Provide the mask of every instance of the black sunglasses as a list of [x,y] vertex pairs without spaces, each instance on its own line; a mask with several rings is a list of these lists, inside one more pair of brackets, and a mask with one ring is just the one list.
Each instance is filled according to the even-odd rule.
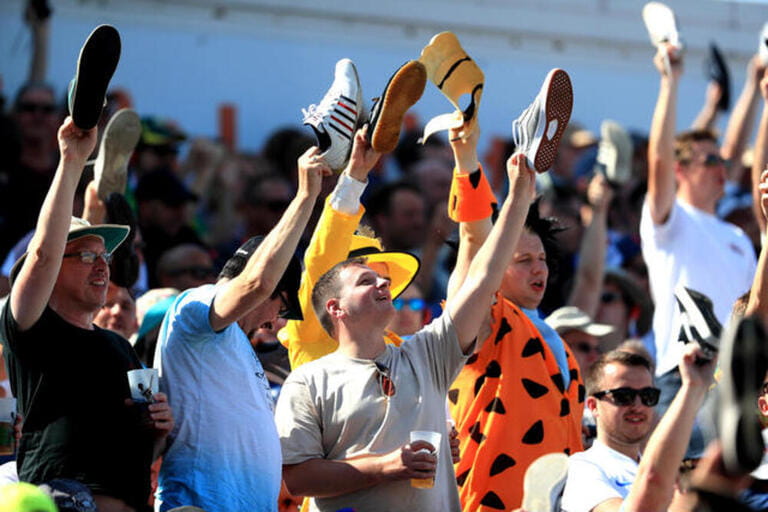
[[585,341],[580,341],[572,343],[572,348],[579,352],[587,354],[594,352],[600,355],[601,351],[598,346],[593,346],[589,343]]
[[391,397],[395,395],[396,389],[393,381],[391,377],[389,368],[381,363],[375,361],[375,364],[378,374],[382,393],[387,397]]
[[598,399],[603,399],[604,396],[610,395],[614,404],[618,406],[628,406],[635,403],[635,398],[639,395],[642,404],[649,407],[653,407],[658,403],[660,394],[660,389],[652,387],[646,387],[638,390],[633,388],[626,387],[616,388],[617,389],[606,390],[594,393],[593,396]]

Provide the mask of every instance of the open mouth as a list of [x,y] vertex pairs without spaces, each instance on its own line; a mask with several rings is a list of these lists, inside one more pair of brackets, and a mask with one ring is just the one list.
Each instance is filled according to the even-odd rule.
[[543,291],[544,289],[544,282],[542,281],[535,281],[530,284],[532,289],[538,292]]

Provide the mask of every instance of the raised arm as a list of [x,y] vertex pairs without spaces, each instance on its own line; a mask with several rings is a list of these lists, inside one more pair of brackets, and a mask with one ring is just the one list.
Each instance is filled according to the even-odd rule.
[[722,95],[722,89],[719,83],[715,81],[710,81],[706,90],[705,100],[701,110],[691,125],[691,129],[698,130],[712,130],[717,119],[718,111],[718,104]]
[[226,282],[216,295],[209,316],[211,327],[218,332],[241,318],[269,298],[287,267],[311,214],[316,199],[320,190],[322,176],[332,173],[330,169],[318,156],[319,149],[313,146],[298,159],[298,191],[280,220],[249,259],[241,274]]
[[508,159],[509,192],[502,206],[497,220],[485,241],[471,262],[465,279],[455,296],[449,299],[446,306],[454,322],[461,348],[465,352],[470,348],[490,307],[493,294],[498,290],[503,275],[510,262],[523,229],[528,210],[535,194],[535,173],[527,167],[525,156],[521,153],[517,153]]
[[[734,107],[728,122],[721,149],[721,155],[725,160],[733,162],[731,169],[741,169],[740,160],[750,138],[756,115],[757,101],[760,97],[759,92],[760,81],[765,70],[760,58],[756,55],[748,63],[744,87]],[[737,181],[739,176],[730,175],[731,179]]]
[[591,180],[587,191],[587,195],[590,208],[590,214],[579,252],[579,259],[572,292],[568,300],[568,305],[576,306],[588,314],[593,319],[596,315],[603,282],[607,241],[607,215],[613,195],[612,188],[603,174],[597,173]]
[[753,166],[751,172],[753,192],[753,208],[761,233],[765,233],[766,227],[766,219],[762,207],[761,192],[758,187],[761,182],[761,175],[768,165],[768,71],[765,71],[760,82],[759,89],[763,99],[763,111],[759,122],[757,135],[754,148]]
[[26,258],[12,286],[10,301],[10,305],[14,318],[22,331],[31,327],[41,316],[51,295],[60,269],[72,214],[74,194],[88,156],[93,152],[96,142],[96,128],[84,131],[76,127],[71,117],[67,117],[58,132],[58,140],[61,156],[51,185],[43,203],[38,219],[35,233],[30,241]]
[[[472,260],[490,232],[492,226],[491,217],[492,210],[490,205],[481,205],[488,207],[484,214],[480,211],[477,216],[469,213],[480,205],[476,204],[469,205],[459,204],[465,202],[488,202],[489,199],[493,199],[492,194],[483,190],[491,191],[480,165],[477,154],[477,146],[479,135],[479,125],[475,129],[467,138],[458,137],[458,130],[451,130],[449,134],[455,162],[451,196],[449,200],[449,212],[454,221],[460,222],[459,229],[460,241],[456,263],[450,277],[447,293],[447,299],[453,297],[461,286],[465,279]],[[472,196],[478,197],[470,197],[460,192],[458,187],[471,187]]]
[[696,344],[690,344],[686,347],[680,366],[682,384],[671,404],[650,437],[643,453],[634,482],[622,508],[626,512],[665,512],[672,498],[680,464],[686,452],[696,415],[704,401],[707,391],[712,383],[716,359],[700,365],[702,353]]
[[[764,243],[761,249],[758,260],[747,306],[744,316],[758,315],[766,326],[768,323],[768,244]],[[768,170],[763,170],[758,187],[760,198],[761,215],[763,218],[763,226],[765,226],[765,219],[768,214]],[[766,236],[765,227],[763,227],[763,236]]]
[[[674,142],[676,119],[676,106],[679,80],[682,72],[682,60],[674,47],[667,44],[659,46],[659,50],[654,58],[654,63],[660,74],[659,94],[653,117],[649,138],[648,153],[648,188],[647,199],[652,220],[656,224],[663,224],[667,219],[673,206],[676,192],[676,185],[674,169]],[[671,73],[667,74],[665,70],[663,52],[667,53],[669,57]]]

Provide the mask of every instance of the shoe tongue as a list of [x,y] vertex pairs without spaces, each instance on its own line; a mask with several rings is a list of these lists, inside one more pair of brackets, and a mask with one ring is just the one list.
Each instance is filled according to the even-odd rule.
[[314,124],[304,123],[311,127],[316,137],[318,143],[318,147],[320,152],[324,152],[330,147],[331,143],[330,136],[326,132],[318,130]]

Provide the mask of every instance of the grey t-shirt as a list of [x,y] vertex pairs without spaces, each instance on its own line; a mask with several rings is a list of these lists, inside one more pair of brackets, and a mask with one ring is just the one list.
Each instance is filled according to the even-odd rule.
[[[315,458],[342,460],[368,455],[388,453],[409,442],[409,433],[413,430],[431,430],[442,433],[436,482],[433,489],[411,488],[409,480],[389,482],[337,497],[311,499],[311,511],[333,511],[350,506],[359,512],[370,511],[410,510],[443,512],[461,510],[447,436],[445,401],[448,388],[466,361],[459,346],[455,328],[446,312],[399,347],[387,345],[385,352],[374,360],[349,358],[338,351],[298,368],[289,375],[283,386],[276,410],[276,423],[281,442],[284,465],[296,464]],[[394,395],[388,397],[383,393],[377,362],[386,367],[395,387]]]

